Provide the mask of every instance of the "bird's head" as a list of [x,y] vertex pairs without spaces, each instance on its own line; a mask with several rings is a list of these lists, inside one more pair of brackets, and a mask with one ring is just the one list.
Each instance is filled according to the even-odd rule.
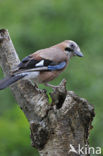
[[73,56],[76,56],[83,57],[83,55],[81,51],[80,50],[79,45],[78,47],[77,43],[74,43],[76,42],[69,40],[68,40],[64,41],[64,43],[65,47],[64,45],[64,51],[65,51],[69,58]]

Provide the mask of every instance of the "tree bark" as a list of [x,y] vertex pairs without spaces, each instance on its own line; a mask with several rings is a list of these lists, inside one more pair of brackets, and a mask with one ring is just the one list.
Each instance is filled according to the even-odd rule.
[[[78,152],[78,145],[79,143],[82,148],[86,145],[88,145],[88,141],[89,131],[92,127],[91,123],[93,119],[94,115],[94,110],[93,106],[90,105],[87,100],[84,99],[77,96],[74,92],[66,90],[66,81],[64,80],[61,82],[58,89],[51,93],[52,101],[51,105],[50,103],[49,105],[48,98],[48,97],[45,90],[41,91],[34,86],[33,85],[29,80],[19,80],[19,81],[12,85],[10,87],[18,103],[18,104],[24,113],[30,124],[31,135],[32,145],[33,147],[37,148],[41,156],[68,156],[81,155],[79,154],[74,152],[70,152],[71,147],[69,146],[72,145]],[[0,31],[0,64],[5,75],[9,75],[12,70],[13,69],[18,65],[20,61],[17,54],[9,35],[8,31],[3,29],[1,30]],[[84,154],[86,156],[90,154]]]

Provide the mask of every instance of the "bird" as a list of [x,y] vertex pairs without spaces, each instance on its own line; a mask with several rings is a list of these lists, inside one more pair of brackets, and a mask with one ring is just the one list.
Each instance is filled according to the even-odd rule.
[[71,58],[71,57],[76,56],[83,57],[83,54],[80,49],[77,43],[71,40],[66,40],[62,42],[48,48],[38,50],[32,54],[29,55],[22,59],[22,60],[17,66],[12,72],[10,72],[12,73],[2,80],[0,80],[0,90],[4,89],[11,85],[17,81],[21,79],[27,80],[27,79],[31,80],[34,84],[39,84],[41,83],[52,88],[53,89],[55,89],[57,86],[47,83],[51,81],[54,79],[59,76],[60,73],[64,71],[68,64]]

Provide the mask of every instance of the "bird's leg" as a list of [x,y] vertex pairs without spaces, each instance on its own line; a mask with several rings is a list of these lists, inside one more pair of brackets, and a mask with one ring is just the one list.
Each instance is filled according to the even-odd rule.
[[46,83],[43,85],[50,87],[54,90],[60,86],[55,86],[51,84]]
[[36,82],[30,79],[29,80],[31,83],[39,93],[40,93],[44,92],[42,90],[38,88],[38,86]]
[[36,82],[34,82],[35,89],[36,87],[38,90],[38,86]]
[[37,84],[38,83],[34,82],[33,81],[35,89],[40,93],[42,93],[43,90],[39,89]]
[[38,86],[36,82],[31,79],[29,79],[29,80],[34,87],[37,88],[38,88]]
[[41,93],[43,92],[46,93],[46,90],[44,89],[40,89],[38,88],[38,84],[36,82],[32,82],[33,84],[33,85],[38,92]]

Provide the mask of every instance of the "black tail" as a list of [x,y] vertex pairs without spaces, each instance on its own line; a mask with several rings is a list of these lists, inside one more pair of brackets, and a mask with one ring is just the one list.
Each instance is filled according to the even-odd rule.
[[1,90],[7,87],[15,82],[19,80],[25,76],[27,75],[24,75],[20,74],[22,75],[18,74],[20,75],[9,76],[5,78],[2,80],[0,80],[0,90]]

